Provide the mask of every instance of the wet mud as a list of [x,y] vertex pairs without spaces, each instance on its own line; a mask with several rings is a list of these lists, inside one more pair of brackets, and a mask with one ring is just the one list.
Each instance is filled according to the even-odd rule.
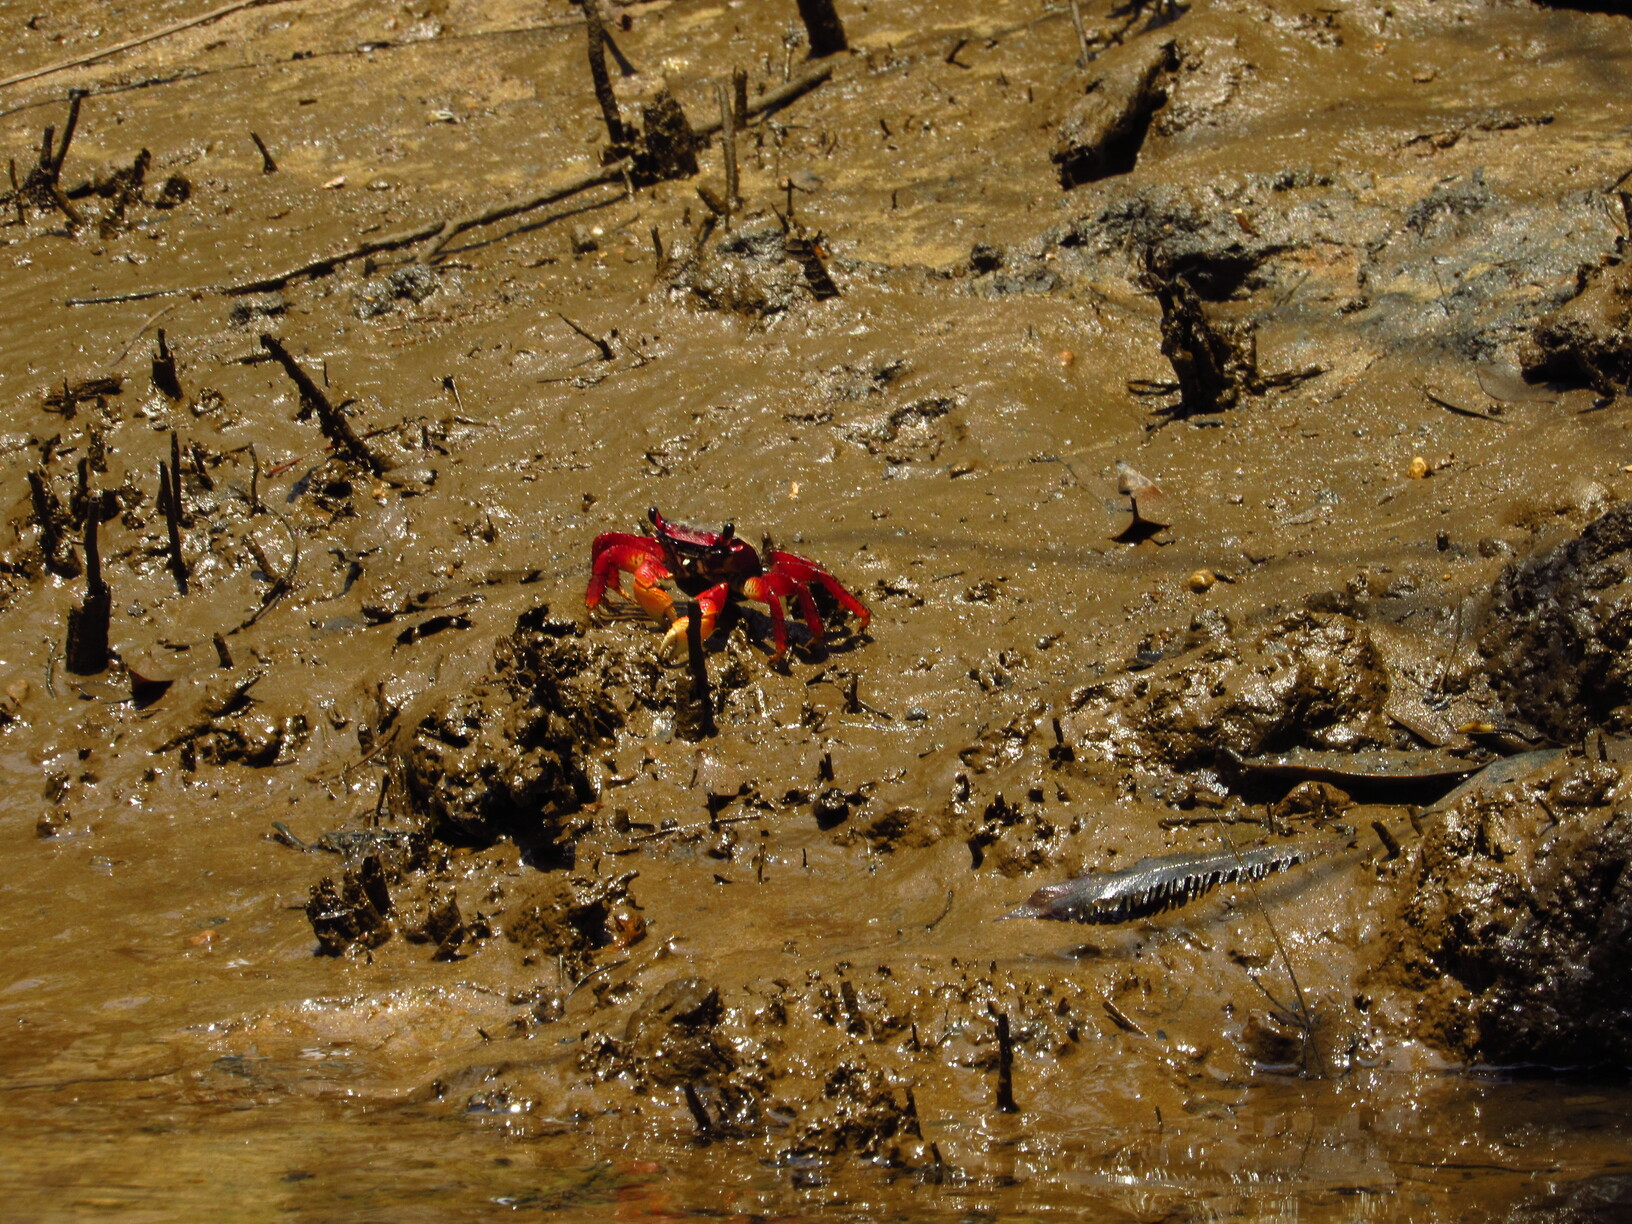
[[[0,14],[0,132],[15,168],[1,199],[5,527],[0,533],[0,809],[8,1194],[21,1218],[173,1218],[241,1187],[245,1218],[446,1219],[510,1209],[586,1219],[729,1214],[939,1218],[1610,1220],[1625,1212],[1632,1019],[1618,982],[1632,936],[1627,578],[1631,561],[1626,152],[1615,122],[1632,30],[1619,15],[1518,4],[838,5],[844,33],[791,5],[460,3],[251,4],[211,20],[158,1]],[[186,26],[107,58],[18,79],[172,23]]]

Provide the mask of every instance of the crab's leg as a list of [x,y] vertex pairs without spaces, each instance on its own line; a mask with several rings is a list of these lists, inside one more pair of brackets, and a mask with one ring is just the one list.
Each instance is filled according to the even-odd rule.
[[[730,595],[730,584],[722,582],[701,592],[696,598],[699,615],[699,636],[702,641],[708,639],[714,631],[718,617]],[[666,653],[674,643],[686,639],[690,616],[679,616],[672,622],[659,648]]]
[[660,546],[651,538],[620,533],[603,533],[592,544],[592,575],[586,594],[586,606],[592,609],[599,605],[606,588],[624,594],[619,573],[629,573],[633,579],[631,596],[655,620],[665,624],[673,618],[673,601],[658,584],[672,575],[662,561]]
[[[766,604],[769,609],[772,622],[774,649],[772,657],[779,658],[785,653],[787,642],[786,618],[782,603],[782,596],[800,592],[796,584],[785,584],[777,581],[772,575],[767,574],[746,579],[741,585],[742,594],[746,598]],[[816,631],[819,635],[820,623],[818,619]]]
[[824,633],[824,626],[818,610],[808,590],[797,581],[779,573],[768,573],[747,580],[741,585],[745,597],[765,604],[769,607],[773,624],[774,648],[773,657],[779,657],[785,652],[787,639],[786,622],[782,601],[787,600],[798,604],[800,614],[814,640],[820,639]]
[[866,629],[870,622],[870,611],[855,597],[846,590],[833,575],[815,562],[794,554],[774,551],[769,553],[769,571],[772,575],[785,577],[802,586],[819,585],[846,611],[857,618],[860,628]]

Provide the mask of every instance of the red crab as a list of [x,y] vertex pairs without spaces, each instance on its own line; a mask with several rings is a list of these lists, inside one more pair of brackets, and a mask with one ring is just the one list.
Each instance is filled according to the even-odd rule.
[[656,620],[670,623],[661,647],[665,650],[686,635],[689,617],[676,617],[672,599],[658,584],[667,578],[696,601],[701,615],[699,630],[704,640],[712,634],[718,617],[733,594],[768,605],[771,615],[776,659],[785,653],[788,635],[782,601],[794,600],[813,639],[822,639],[825,625],[810,590],[815,585],[867,628],[871,612],[817,562],[772,548],[768,537],[762,551],[737,538],[730,523],[717,533],[670,523],[653,507],[647,511],[655,536],[601,533],[592,544],[592,575],[586,594],[586,605],[594,610],[608,587],[622,594],[620,572],[634,576],[632,598]]

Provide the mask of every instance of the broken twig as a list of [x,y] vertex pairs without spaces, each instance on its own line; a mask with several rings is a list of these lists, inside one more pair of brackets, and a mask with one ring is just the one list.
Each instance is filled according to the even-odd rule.
[[321,429],[333,448],[345,461],[374,475],[382,475],[388,466],[373,453],[356,433],[341,409],[333,404],[275,337],[264,333],[259,337],[263,347],[284,370],[297,387],[302,403],[301,417],[316,414]]

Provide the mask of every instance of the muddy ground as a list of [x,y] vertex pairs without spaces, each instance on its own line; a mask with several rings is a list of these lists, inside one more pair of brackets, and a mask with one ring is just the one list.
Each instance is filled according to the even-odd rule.
[[[0,134],[17,176],[5,213],[1,743],[7,1192],[14,1218],[164,1219],[238,1200],[241,1218],[449,1219],[502,1209],[587,1219],[693,1215],[963,1218],[1609,1220],[1626,1210],[1632,854],[1623,770],[1632,756],[1632,459],[1624,96],[1632,30],[1623,17],[1509,3],[1201,3],[1169,10],[1032,4],[840,4],[850,50],[814,60],[793,4],[608,4],[623,149],[609,152],[578,11],[565,4],[284,0],[243,9],[90,64],[0,86]],[[694,657],[626,597],[584,606],[596,536],[645,531],[651,505],[670,519],[813,558],[870,609],[867,624],[823,598],[820,639],[791,606],[785,657],[764,604],[738,603]],[[16,77],[200,14],[198,4],[0,8],[0,78]],[[719,127],[733,67],[746,73],[732,202]],[[672,103],[703,133],[693,167]]]

